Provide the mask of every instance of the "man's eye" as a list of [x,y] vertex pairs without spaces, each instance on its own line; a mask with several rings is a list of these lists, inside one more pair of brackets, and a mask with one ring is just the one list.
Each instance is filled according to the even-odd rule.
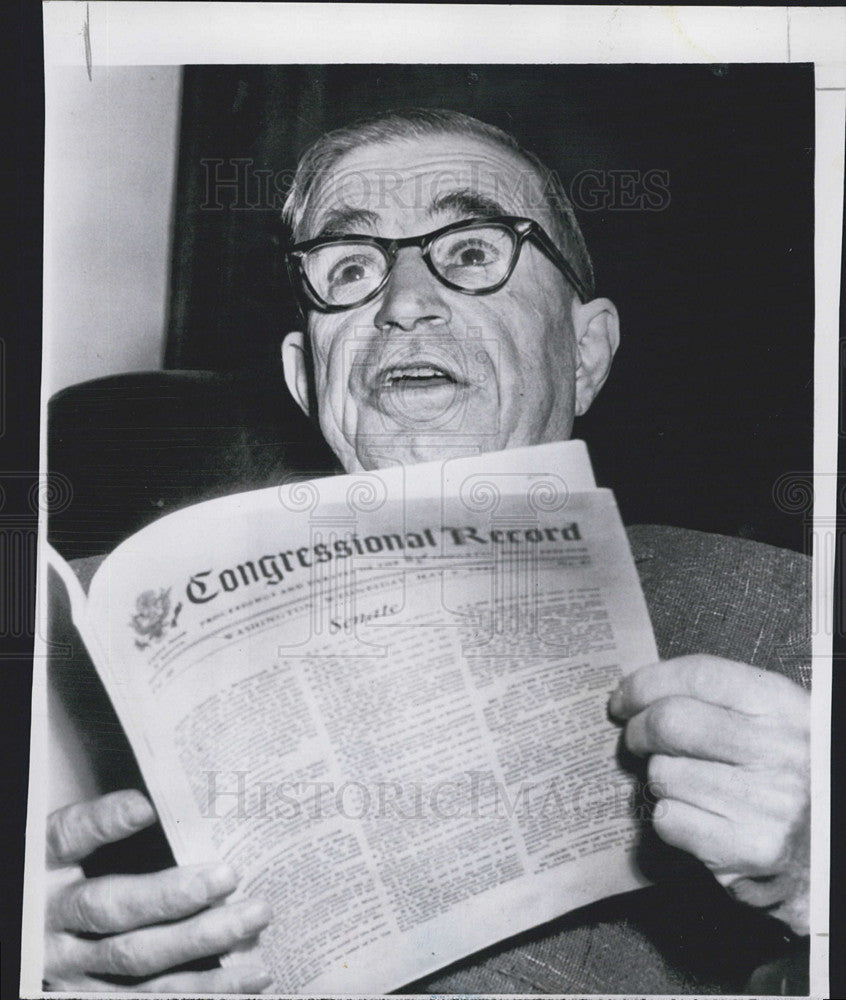
[[354,284],[371,277],[374,271],[374,262],[365,256],[357,256],[353,257],[347,257],[336,263],[330,270],[327,276],[327,281],[333,286]]
[[463,266],[476,266],[483,265],[488,262],[488,254],[482,247],[468,247],[462,251],[458,256],[457,263]]
[[451,248],[446,263],[453,267],[482,267],[497,263],[500,255],[495,247],[479,239],[465,241]]

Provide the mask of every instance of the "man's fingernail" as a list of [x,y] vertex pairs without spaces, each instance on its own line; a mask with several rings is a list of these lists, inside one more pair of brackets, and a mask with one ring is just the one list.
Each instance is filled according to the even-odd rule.
[[239,984],[243,992],[257,992],[269,986],[272,982],[273,978],[266,970],[258,968],[250,968],[239,972]]
[[230,866],[225,864],[219,864],[207,872],[205,878],[206,884],[209,890],[212,895],[218,895],[232,891],[236,888],[238,880]]
[[609,711],[611,714],[616,716],[620,714],[623,708],[623,695],[619,685],[611,694],[608,705]]
[[262,928],[268,924],[272,916],[272,912],[267,903],[262,900],[251,900],[245,903],[240,915],[240,919],[245,933],[250,933]]

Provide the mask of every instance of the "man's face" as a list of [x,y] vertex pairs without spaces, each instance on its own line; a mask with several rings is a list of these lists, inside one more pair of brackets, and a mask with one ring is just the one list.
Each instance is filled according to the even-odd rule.
[[[489,451],[568,438],[572,428],[578,351],[574,334],[572,292],[562,273],[530,242],[526,242],[510,280],[497,292],[473,297],[447,288],[429,271],[418,247],[401,249],[386,286],[374,300],[341,313],[310,312],[308,324],[322,432],[348,471]],[[440,135],[363,146],[345,155],[317,185],[300,240],[328,234],[356,233],[398,238],[423,234],[458,220],[477,216],[512,215],[535,219],[550,233],[551,221],[537,176],[517,154],[485,140],[454,135]]]

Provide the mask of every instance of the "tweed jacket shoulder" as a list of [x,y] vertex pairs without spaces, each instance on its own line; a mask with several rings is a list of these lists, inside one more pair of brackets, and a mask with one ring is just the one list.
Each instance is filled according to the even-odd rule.
[[[755,969],[783,956],[791,939],[781,924],[734,902],[699,863],[662,845],[645,826],[641,853],[656,884],[646,889],[603,900],[484,951],[405,988],[402,992],[458,994],[554,993],[669,994],[736,993],[743,991]],[[783,673],[806,687],[810,682],[810,560],[802,555],[753,542],[670,527],[636,526],[627,530],[662,659],[702,651]],[[85,701],[84,717],[91,741],[109,746],[90,747],[103,769],[101,785],[120,788],[141,780],[94,679],[86,684],[78,674],[72,683],[59,684],[74,702]],[[100,560],[84,560],[81,574],[90,577]]]

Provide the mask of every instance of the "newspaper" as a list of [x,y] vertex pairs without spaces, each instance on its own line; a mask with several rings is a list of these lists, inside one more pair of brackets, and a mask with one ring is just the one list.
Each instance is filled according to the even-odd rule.
[[[69,591],[75,622],[127,732],[178,864],[227,860],[241,876],[240,893],[266,898],[276,915],[256,946],[274,978],[273,992],[379,993],[395,989],[490,944],[598,899],[646,884],[634,861],[637,826],[634,780],[616,764],[619,730],[607,719],[607,697],[623,673],[658,658],[643,595],[613,494],[595,487],[583,443],[569,442],[491,456],[336,477],[212,500],[169,515],[126,540],[98,567],[86,594],[67,564],[50,554]],[[223,962],[245,961],[244,951]]]

